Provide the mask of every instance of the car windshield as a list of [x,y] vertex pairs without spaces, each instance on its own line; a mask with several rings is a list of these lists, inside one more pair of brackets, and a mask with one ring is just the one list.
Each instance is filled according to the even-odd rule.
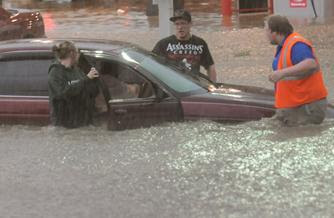
[[136,50],[123,50],[121,56],[127,61],[134,62],[144,69],[150,72],[157,78],[171,88],[177,92],[180,93],[192,92],[201,90],[206,91],[211,90],[208,88],[215,85],[203,75],[203,77],[190,72],[186,68],[181,65],[178,65],[174,62],[170,61],[167,59],[150,53],[146,53]]

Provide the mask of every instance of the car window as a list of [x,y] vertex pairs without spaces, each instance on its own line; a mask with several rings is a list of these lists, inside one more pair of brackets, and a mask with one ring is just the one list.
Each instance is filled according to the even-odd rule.
[[0,61],[0,74],[1,78],[0,83],[0,95],[9,95],[32,96],[48,96],[48,83],[47,85],[48,69],[52,61],[51,59],[41,60],[4,60]]
[[95,57],[86,54],[84,59],[87,60],[86,62],[94,66],[98,71],[100,75],[101,87],[102,90],[96,99],[96,105],[97,109],[102,111],[106,109],[104,104],[105,100],[127,100],[132,99],[134,100],[144,98],[154,97],[154,93],[155,93],[150,81],[145,78],[137,71],[131,67],[121,62],[115,60],[111,60],[99,57]]
[[110,99],[120,99],[139,98],[139,94],[140,88],[144,82],[144,79],[137,75],[137,72],[126,66],[122,64],[115,62],[100,62],[100,68],[101,78],[107,86],[110,94]]
[[203,90],[203,88],[197,84],[190,80],[183,74],[179,73],[173,68],[167,65],[165,65],[152,58],[151,56],[146,56],[138,52],[128,50],[130,51],[125,51],[121,54],[126,61],[135,62],[141,66],[141,67],[150,72],[157,78],[175,91],[179,93],[185,93],[192,92],[200,90]]

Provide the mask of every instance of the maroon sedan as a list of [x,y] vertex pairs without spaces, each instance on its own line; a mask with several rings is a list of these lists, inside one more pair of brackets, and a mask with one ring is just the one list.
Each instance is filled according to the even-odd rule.
[[[81,52],[81,58],[80,67],[87,72],[91,66],[96,67],[100,73],[100,94],[96,100],[96,116],[107,122],[109,129],[116,130],[142,127],[169,121],[177,121],[207,119],[221,122],[228,121],[243,121],[256,120],[274,115],[273,100],[273,92],[262,88],[224,84],[214,84],[205,77],[193,74],[183,67],[170,62],[166,59],[157,56],[132,44],[121,42],[77,39],[73,40]],[[51,51],[51,47],[62,40],[40,39],[27,39],[14,41],[0,42],[0,70],[1,74],[0,87],[0,123],[49,123],[48,87],[47,83],[48,69],[54,57]]]
[[43,19],[39,12],[20,12],[16,10],[6,10],[0,6],[0,40],[5,40],[25,38],[35,38],[44,37],[45,33]]

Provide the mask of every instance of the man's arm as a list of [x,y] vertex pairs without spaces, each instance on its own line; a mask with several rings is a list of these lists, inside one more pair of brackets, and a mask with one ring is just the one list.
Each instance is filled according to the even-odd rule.
[[211,80],[216,83],[217,79],[216,71],[213,59],[207,44],[203,39],[203,42],[202,42],[204,46],[204,51],[201,58],[201,62],[200,64],[205,67],[206,71],[207,69],[207,74],[210,79]]
[[290,67],[275,71],[269,75],[269,80],[274,83],[284,79],[286,79],[289,77],[295,77],[299,79],[305,78],[305,77],[309,76],[315,72],[319,70],[319,65],[314,59],[308,58],[310,59],[306,59],[295,65]]
[[152,51],[154,53],[158,55],[161,55],[162,54],[161,49],[161,40],[157,42],[154,47]]
[[293,66],[283,69],[275,71],[273,74],[269,75],[269,80],[273,82],[277,82],[283,79],[289,80],[288,79],[296,80],[297,79],[302,79],[309,76],[313,73],[319,70],[319,65],[315,58],[311,47],[306,44],[302,42],[297,42],[292,48],[291,60],[293,65]]
[[212,80],[213,82],[217,82],[217,78],[216,71],[214,63],[213,65],[210,65],[207,70],[207,74],[211,81]]

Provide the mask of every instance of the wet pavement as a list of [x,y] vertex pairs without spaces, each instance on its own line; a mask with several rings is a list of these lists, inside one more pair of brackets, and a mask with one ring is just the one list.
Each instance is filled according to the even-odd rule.
[[[334,146],[332,142],[334,133],[334,121],[327,120],[320,126],[308,126],[296,128],[283,128],[268,118],[260,121],[233,125],[204,121],[181,123],[169,123],[149,128],[118,132],[107,131],[104,127],[89,127],[72,130],[50,127],[12,126],[0,125],[0,217],[170,217],[334,217],[334,211]],[[220,81],[232,83],[261,86],[271,88],[272,84],[267,79],[275,47],[268,45],[264,35],[261,18],[254,17],[252,28],[240,28],[244,18],[233,17],[231,26],[222,26],[222,20],[217,11],[201,12],[194,8],[194,33],[206,39],[215,59]],[[150,49],[159,38],[156,18],[147,18],[143,11],[131,9],[124,14],[117,13],[118,6],[108,8],[69,8],[65,10],[40,8],[47,23],[47,37],[93,37],[129,41]],[[332,57],[334,50],[334,23],[328,22],[323,24],[296,25],[297,30],[313,41],[324,72],[324,77],[330,93],[329,99],[333,104],[334,68]]]

